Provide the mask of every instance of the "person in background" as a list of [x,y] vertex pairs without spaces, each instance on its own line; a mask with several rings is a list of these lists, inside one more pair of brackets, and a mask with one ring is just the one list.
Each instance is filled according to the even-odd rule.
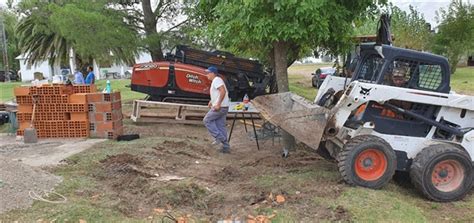
[[74,84],[85,84],[85,82],[82,72],[79,71],[79,69],[76,69],[76,71],[74,75]]
[[208,105],[210,109],[209,111],[205,116],[203,120],[204,123],[209,132],[215,140],[212,145],[222,144],[222,153],[230,153],[230,146],[227,137],[226,123],[226,119],[230,103],[229,101],[228,92],[224,82],[222,78],[218,76],[218,71],[216,67],[210,66],[206,71],[207,78],[212,81],[210,88],[210,95],[211,99]]
[[87,70],[88,71],[88,75],[87,75],[85,80],[85,84],[90,85],[95,83],[95,76],[93,71],[93,67],[91,66],[89,66]]

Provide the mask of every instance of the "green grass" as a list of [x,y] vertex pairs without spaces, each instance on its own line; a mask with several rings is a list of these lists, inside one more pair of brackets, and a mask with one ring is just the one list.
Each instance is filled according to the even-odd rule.
[[331,63],[322,63],[318,64],[303,64],[291,65],[293,66],[289,67],[288,72],[294,74],[305,74],[310,75],[310,74],[315,72],[316,69],[323,67],[331,67],[334,65]]
[[[120,91],[121,93],[121,97],[123,102],[127,102],[136,99],[142,99],[147,95],[137,92],[131,91],[130,87],[126,87],[131,84],[131,80],[127,79],[112,79],[114,80],[110,80],[112,89],[114,91]],[[106,80],[100,80],[95,82],[98,89],[99,90],[103,90],[106,86]]]
[[[427,222],[427,220],[423,213],[423,210],[418,207],[414,201],[417,199],[412,196],[405,196],[396,191],[393,191],[389,188],[385,188],[381,190],[373,190],[357,187],[353,187],[346,189],[336,201],[336,205],[341,205],[347,209],[351,213],[353,222],[378,222],[382,221],[391,222]],[[392,184],[388,187],[398,187]]]
[[13,93],[14,95],[13,89],[16,87],[21,85],[23,83],[19,82],[0,82],[0,103],[9,101],[13,99]]
[[317,92],[317,89],[311,86],[311,79],[309,79],[309,84],[308,82],[308,78],[302,75],[289,75],[289,87],[290,91],[303,97],[309,100],[309,101],[313,101],[316,96]]
[[276,189],[285,191],[289,193],[294,193],[296,190],[296,188],[302,188],[309,183],[320,180],[324,180],[325,183],[329,181],[334,182],[338,181],[340,177],[338,172],[331,170],[326,170],[320,167],[312,167],[302,168],[288,172],[283,175],[276,175],[272,174],[268,175],[260,175],[254,179],[256,186],[265,190],[274,190]]
[[10,131],[10,125],[8,124],[2,124],[4,125],[0,125],[0,133],[9,133]]
[[451,88],[458,93],[466,94],[470,95],[474,95],[474,67],[465,67],[461,68],[457,68],[456,72],[451,76]]

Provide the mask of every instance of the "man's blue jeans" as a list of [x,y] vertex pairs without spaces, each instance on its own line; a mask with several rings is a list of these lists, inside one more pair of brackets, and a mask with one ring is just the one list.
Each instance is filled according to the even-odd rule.
[[227,140],[226,119],[228,111],[228,107],[222,107],[217,111],[212,108],[209,111],[204,118],[203,121],[210,134],[214,137],[217,141],[222,143],[225,150],[230,149],[230,146]]

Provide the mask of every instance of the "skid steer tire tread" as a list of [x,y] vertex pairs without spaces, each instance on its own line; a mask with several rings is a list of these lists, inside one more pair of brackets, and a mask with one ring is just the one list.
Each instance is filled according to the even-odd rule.
[[[395,173],[396,167],[396,154],[388,143],[384,140],[376,136],[368,135],[361,135],[353,138],[347,142],[341,151],[337,156],[338,167],[339,171],[345,182],[349,184],[349,185],[367,187],[367,188],[376,189],[382,188],[384,186],[390,181]],[[385,155],[387,160],[387,167],[385,172],[383,176],[378,179],[374,181],[365,181],[357,176],[354,169],[354,161],[359,153],[363,151],[365,146],[372,146],[370,145],[379,147]]]
[[[474,174],[472,165],[468,154],[463,150],[452,145],[446,144],[435,144],[427,147],[417,154],[410,168],[410,175],[411,181],[418,190],[422,192],[425,197],[434,201],[443,202],[454,201],[462,199],[470,190],[472,186]],[[465,180],[460,187],[461,188],[453,192],[442,192],[438,190],[432,185],[431,176],[433,166],[444,158],[450,158],[460,162],[465,167]]]
[[328,107],[327,102],[334,96],[336,92],[335,93],[334,89],[331,88],[329,89],[324,93],[316,104],[323,107]]

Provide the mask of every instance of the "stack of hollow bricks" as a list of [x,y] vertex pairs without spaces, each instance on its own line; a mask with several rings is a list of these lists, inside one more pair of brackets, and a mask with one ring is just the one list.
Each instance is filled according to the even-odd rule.
[[[120,103],[120,93],[104,94],[96,92],[95,86],[83,85],[75,85],[71,87],[57,84],[51,85],[44,85],[37,87],[19,87],[14,90],[18,105],[18,110],[17,117],[19,125],[19,129],[16,135],[24,135],[24,129],[30,127],[33,111],[33,104],[36,104],[33,126],[37,131],[39,138],[87,137],[89,136],[107,138],[114,138],[121,134],[123,130],[115,130],[113,124],[108,124],[111,128],[106,131],[114,134],[104,134],[100,135],[94,130],[90,129],[91,124],[96,123],[96,119],[91,119],[95,110],[89,111],[90,106],[88,103],[88,98],[94,98],[90,96],[102,95],[105,98],[113,97],[118,98]],[[120,114],[120,125],[121,123],[121,107],[119,106],[120,111],[108,112],[111,113]],[[111,123],[113,122],[105,120],[104,123]],[[118,119],[117,114],[113,117]]]
[[121,103],[121,97],[120,92],[116,92],[108,94],[100,93],[96,93],[86,94],[88,103],[89,118],[89,124],[90,136],[96,138],[103,138],[114,139],[123,134],[123,129]]

